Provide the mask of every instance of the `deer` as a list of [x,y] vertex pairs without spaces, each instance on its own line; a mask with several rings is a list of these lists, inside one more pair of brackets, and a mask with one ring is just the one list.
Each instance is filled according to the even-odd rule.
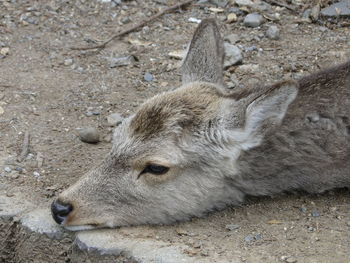
[[182,65],[182,84],[179,88],[159,94],[145,101],[134,114],[124,120],[114,131],[112,149],[96,167],[85,174],[74,184],[60,194],[51,204],[52,217],[57,223],[70,230],[79,230],[141,225],[165,225],[202,217],[213,211],[221,210],[228,206],[240,206],[248,196],[275,196],[284,193],[294,193],[303,192],[315,194],[338,188],[350,188],[350,61],[295,80],[283,80],[274,84],[229,90],[225,87],[223,75],[224,47],[217,23],[214,19],[204,19],[196,29]]

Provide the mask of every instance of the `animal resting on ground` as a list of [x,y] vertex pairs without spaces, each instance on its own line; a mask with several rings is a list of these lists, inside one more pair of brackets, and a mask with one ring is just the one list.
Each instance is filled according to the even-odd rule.
[[182,67],[182,86],[178,89],[160,94],[146,101],[136,112],[115,129],[112,150],[98,166],[86,174],[75,184],[60,194],[51,207],[54,220],[69,229],[75,230],[145,224],[167,224],[205,215],[209,211],[221,209],[228,205],[239,205],[246,196],[271,196],[284,192],[305,191],[309,193],[320,193],[333,188],[350,188],[350,62],[304,77],[297,81],[283,81],[272,85],[233,90],[225,88],[223,78],[223,68],[224,50],[218,27],[213,19],[202,20],[195,32]]

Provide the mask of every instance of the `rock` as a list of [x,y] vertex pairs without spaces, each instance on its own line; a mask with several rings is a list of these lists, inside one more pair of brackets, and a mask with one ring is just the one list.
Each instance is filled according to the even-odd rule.
[[315,210],[311,212],[311,215],[314,217],[319,217],[320,215],[321,214],[317,211]]
[[229,43],[234,44],[238,42],[239,42],[240,38],[238,35],[233,33],[234,34],[230,34],[224,37],[224,40],[228,41]]
[[331,5],[328,7],[324,8],[321,10],[321,14],[322,16],[331,17],[336,17],[341,16],[343,17],[350,16],[350,0],[343,0]]
[[219,7],[223,8],[227,6],[228,2],[227,0],[209,0],[210,3]]
[[127,17],[123,17],[121,20],[121,23],[124,24],[130,23],[131,21],[130,17],[129,16],[125,16]]
[[3,56],[7,56],[8,55],[10,51],[9,47],[4,47],[0,49],[0,54]]
[[4,112],[4,109],[0,106],[0,114],[1,116]]
[[35,171],[33,173],[34,178],[35,177],[40,177],[40,173]]
[[235,3],[240,6],[248,6],[250,7],[254,5],[254,3],[250,0],[236,0]]
[[285,262],[290,263],[296,263],[297,261],[297,259],[293,257],[288,257],[285,261]]
[[148,82],[154,81],[152,80],[154,79],[152,74],[148,72],[147,71],[144,75],[144,80]]
[[280,32],[279,28],[275,25],[271,25],[271,27],[270,25],[266,32],[266,36],[271,39],[276,40],[278,40],[280,36]]
[[248,243],[254,241],[261,240],[263,238],[262,234],[259,233],[255,235],[251,235],[251,234],[245,237],[244,240]]
[[69,66],[73,64],[73,59],[71,58],[66,59],[64,60],[64,64],[65,66]]
[[132,64],[136,61],[134,56],[133,55],[130,55],[121,57],[114,58],[110,58],[108,59],[110,63],[109,67],[112,68],[123,66],[131,65]]
[[307,208],[304,207],[300,207],[299,210],[304,213],[307,211]]
[[193,18],[195,17],[191,17],[187,20],[192,23],[197,23],[197,24],[201,23],[201,19]]
[[311,20],[315,22],[316,21],[318,20],[320,12],[320,5],[318,4],[316,4],[311,10],[310,16]]
[[124,118],[118,113],[113,113],[107,116],[107,122],[109,126],[113,127],[117,126],[122,123],[122,122]]
[[183,50],[176,50],[174,51],[168,53],[168,54],[170,58],[172,58],[182,60],[185,56],[185,51]]
[[254,241],[254,236],[253,235],[249,235],[244,238],[245,242],[249,242],[247,243]]
[[345,224],[348,224],[346,225],[350,227],[350,221],[349,221]]
[[302,18],[307,19],[309,19],[311,14],[311,9],[307,9],[303,12],[302,17]]
[[13,170],[9,167],[5,167],[4,170],[5,172],[9,173]]
[[237,46],[224,42],[225,53],[225,57],[224,66],[226,68],[231,66],[236,65],[242,62],[243,58],[241,51]]
[[264,21],[264,20],[263,16],[257,13],[251,13],[253,14],[248,14],[244,19],[243,24],[248,27],[257,27],[261,25]]
[[227,21],[226,19],[227,23],[229,23],[236,22],[237,20],[237,15],[235,13],[231,13],[227,15]]
[[99,133],[97,129],[95,128],[90,127],[86,128],[83,128],[79,130],[79,137],[81,141],[88,143],[97,143],[100,141],[99,137]]
[[226,229],[230,231],[232,231],[240,228],[240,225],[234,224],[229,224],[225,226]]

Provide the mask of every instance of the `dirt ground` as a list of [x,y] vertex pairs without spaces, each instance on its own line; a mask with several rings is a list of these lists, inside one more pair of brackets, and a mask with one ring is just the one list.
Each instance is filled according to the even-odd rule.
[[[197,5],[165,15],[136,32],[114,41],[102,50],[71,50],[72,46],[86,46],[107,39],[116,31],[129,26],[156,13],[159,9],[178,1],[124,1],[118,5],[116,1],[79,0],[75,1],[45,1],[24,0],[20,1],[0,1],[0,101],[0,183],[29,188],[44,198],[50,199],[75,181],[95,164],[110,150],[112,129],[106,125],[106,115],[116,112],[128,117],[141,102],[155,94],[174,88],[180,84],[179,61],[168,56],[171,51],[184,50],[197,24],[189,22],[189,18],[217,17],[223,37],[234,33],[240,38],[237,44],[241,49],[244,57],[242,66],[231,67],[225,72],[227,82],[233,73],[242,85],[253,85],[257,83],[269,83],[287,78],[296,78],[350,58],[350,29],[346,20],[331,21],[320,19],[314,23],[302,17],[303,10],[313,6],[315,1],[291,1],[297,12],[275,5],[260,13],[264,14],[266,19],[263,25],[257,28],[249,28],[242,25],[243,13],[237,15],[238,22],[228,23],[226,19],[231,7],[237,7],[232,0],[224,10],[207,9],[215,5]],[[187,244],[192,248],[183,252],[201,261],[210,257],[213,262],[350,262],[350,192],[343,190],[337,190],[320,196],[296,195],[252,199],[240,207],[233,207],[210,215],[206,218],[171,226],[134,228],[134,235],[179,244]],[[77,129],[84,127],[98,127],[102,140],[99,144],[82,143],[77,136]],[[25,131],[31,135],[30,153],[26,160],[20,163],[15,160],[21,150]],[[126,66],[111,68],[109,59],[132,54],[138,61]],[[265,37],[266,29],[273,24],[280,28],[280,40],[274,40]],[[151,73],[154,79],[148,82],[144,78],[145,71]],[[255,10],[247,6],[246,10],[249,14]],[[11,168],[12,172],[6,172],[4,168]]]

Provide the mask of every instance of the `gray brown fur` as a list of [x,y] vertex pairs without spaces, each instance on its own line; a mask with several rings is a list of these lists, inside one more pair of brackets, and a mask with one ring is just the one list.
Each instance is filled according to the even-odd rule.
[[[174,91],[163,93],[147,101],[115,131],[112,150],[103,162],[59,196],[59,201],[73,204],[73,211],[64,222],[65,227],[76,229],[144,224],[166,224],[204,215],[210,211],[241,203],[247,195],[262,196],[302,190],[311,193],[320,193],[330,189],[350,186],[350,62],[303,78],[298,81],[283,81],[270,86],[228,92],[223,85],[222,76],[223,48],[217,26],[214,20],[204,20],[196,31],[184,63],[183,86]],[[170,167],[169,171],[163,175],[141,173],[149,163]]]

